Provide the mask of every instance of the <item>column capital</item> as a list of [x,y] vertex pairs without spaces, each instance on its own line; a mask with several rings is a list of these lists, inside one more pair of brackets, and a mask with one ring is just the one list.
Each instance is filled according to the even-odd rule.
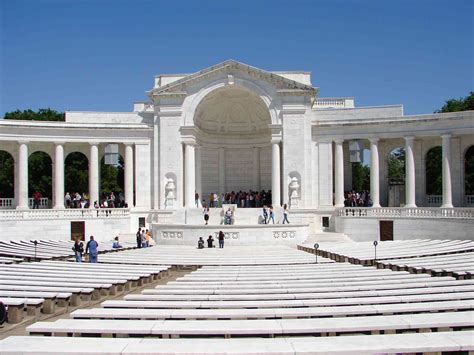
[[281,137],[272,137],[271,140],[271,144],[280,144],[282,141]]
[[446,134],[442,134],[441,137],[444,141],[444,139],[448,139],[452,138],[452,134],[448,133],[444,133]]
[[413,142],[415,138],[414,136],[405,136],[404,138],[406,142]]
[[135,142],[124,142],[123,145],[125,146],[129,146],[133,147],[135,144]]
[[31,142],[29,140],[25,140],[21,139],[22,140],[18,140],[18,144],[27,144]]
[[344,143],[344,139],[334,139],[334,143],[339,144],[343,144]]
[[64,145],[65,145],[66,142],[64,141],[55,141],[53,142],[55,146]]
[[91,147],[93,146],[97,146],[101,143],[95,142],[89,142],[89,144]]
[[376,144],[378,143],[380,139],[378,138],[373,137],[375,138],[369,138],[369,142],[372,144]]

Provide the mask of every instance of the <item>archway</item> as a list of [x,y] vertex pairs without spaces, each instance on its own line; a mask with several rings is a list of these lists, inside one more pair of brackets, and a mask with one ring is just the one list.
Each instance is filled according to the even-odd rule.
[[0,209],[9,209],[14,208],[14,158],[10,153],[6,151],[0,150]]
[[401,206],[405,204],[405,149],[402,147],[396,147],[390,151],[388,157],[387,162],[388,192],[388,207],[397,207]]
[[428,206],[440,206],[442,202],[442,146],[435,146],[428,150],[426,154],[425,161],[425,175],[426,187],[425,191],[426,195],[426,202]]
[[469,206],[474,206],[474,145],[471,145],[466,151],[464,158],[464,180],[466,204]]
[[30,197],[30,203],[29,201],[30,208],[49,208],[52,200],[52,159],[47,153],[40,151],[36,151],[29,156],[28,163],[28,194]]
[[123,207],[125,202],[124,193],[124,158],[119,154],[117,164],[106,164],[106,160],[103,156],[101,160],[100,177],[100,205],[107,201],[108,207]]
[[[65,203],[67,207],[80,207],[80,199],[74,201],[76,193],[84,200],[86,200],[88,195],[88,183],[89,173],[88,158],[83,153],[77,152],[73,152],[68,154],[65,160],[65,192],[67,197]],[[68,202],[69,196],[70,200]]]
[[[221,202],[226,193],[250,193],[252,200],[256,195],[256,191],[271,190],[271,168],[272,164],[270,140],[271,134],[269,127],[271,120],[269,109],[261,97],[245,88],[237,86],[230,86],[213,91],[201,101],[196,110],[194,118],[194,124],[198,130],[197,137],[200,144],[200,156],[197,160],[196,174],[197,178],[196,190],[201,192],[201,199],[208,202],[211,193],[217,193]],[[256,205],[253,201],[250,205]],[[241,204],[240,199],[237,203]]]

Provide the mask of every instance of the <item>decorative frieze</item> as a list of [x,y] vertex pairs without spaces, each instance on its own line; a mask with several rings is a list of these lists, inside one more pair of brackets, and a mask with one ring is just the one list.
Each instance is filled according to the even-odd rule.
[[183,232],[181,231],[162,231],[161,234],[162,238],[165,239],[182,239],[183,237]]
[[294,239],[296,236],[296,231],[273,231],[273,237],[276,239],[282,238],[283,239]]

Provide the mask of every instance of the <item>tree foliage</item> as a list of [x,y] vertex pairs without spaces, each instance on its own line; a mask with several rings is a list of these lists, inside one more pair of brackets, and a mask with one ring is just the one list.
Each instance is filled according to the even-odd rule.
[[65,163],[65,192],[73,193],[78,192],[82,195],[84,192],[88,192],[88,182],[89,170],[88,161],[87,157],[83,154],[79,152],[74,152],[69,154],[66,158]]
[[366,190],[370,190],[370,167],[366,165],[361,164],[360,162],[355,162],[357,163],[352,163],[352,189],[359,192]]
[[8,152],[0,150],[0,198],[14,198],[14,160],[12,156]]
[[465,111],[470,110],[474,110],[474,92],[469,92],[471,93],[467,96],[463,98],[455,99],[451,99],[447,100],[445,104],[441,107],[441,109],[437,111],[438,113],[451,112]]
[[114,193],[123,192],[124,182],[124,162],[123,158],[119,155],[119,163],[117,166],[105,164],[105,160],[104,157],[101,161],[101,191],[106,193],[114,191]]
[[21,111],[22,110],[18,110],[11,112],[6,112],[3,119],[14,120],[22,120],[45,121],[65,121],[65,114],[62,112],[58,112],[49,108],[45,109],[39,109],[38,111],[34,111],[30,109]]
[[431,195],[442,195],[442,146],[437,146],[432,148],[427,152],[426,157],[426,171],[425,169],[426,177],[426,194]]
[[474,195],[474,145],[473,145],[466,151],[464,165],[465,163],[465,194],[468,195]]
[[28,162],[28,186],[29,196],[32,196],[33,192],[38,191],[45,197],[52,198],[52,161],[49,155],[44,152],[39,151],[30,155]]
[[389,183],[400,182],[405,182],[405,150],[402,148],[397,148],[390,153],[388,159],[388,173]]

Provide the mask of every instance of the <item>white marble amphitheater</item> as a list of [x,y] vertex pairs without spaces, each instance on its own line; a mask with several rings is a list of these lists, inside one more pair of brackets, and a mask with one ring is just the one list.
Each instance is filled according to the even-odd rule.
[[[320,98],[308,71],[266,71],[230,59],[195,73],[157,75],[147,101],[134,103],[133,112],[66,112],[65,122],[0,120],[0,151],[9,153],[14,161],[14,196],[0,196],[0,301],[8,307],[8,319],[0,328],[0,354],[227,354],[261,354],[474,353],[474,197],[471,193],[465,162],[474,145],[474,111],[404,116],[402,105],[357,107],[355,98]],[[116,147],[124,162],[124,208],[95,208],[93,202],[101,200],[100,166],[110,147]],[[209,224],[204,224],[202,203],[209,203],[210,193],[271,190],[271,203],[275,212],[275,224],[262,224],[262,207],[243,207],[237,202],[210,208]],[[65,161],[70,153],[82,153],[88,160],[88,197],[90,208],[65,208]],[[39,208],[33,210],[28,178],[29,157],[36,152],[45,152],[52,161],[52,194],[41,199]],[[345,198],[353,185],[352,164],[370,157],[370,202],[364,207],[349,206]],[[99,263],[75,263],[71,238],[94,235],[99,242]],[[441,147],[441,194],[429,193],[427,178],[427,154],[435,147]],[[396,183],[390,180],[388,162],[392,152],[404,150],[404,178]],[[217,236],[220,230],[225,233],[225,247],[196,249],[198,237]],[[139,226],[151,229],[154,247],[136,249],[135,232]],[[111,249],[113,237],[120,235],[123,248]],[[282,224],[285,203],[288,207],[290,224]],[[232,210],[231,224],[224,223],[227,209]]]

